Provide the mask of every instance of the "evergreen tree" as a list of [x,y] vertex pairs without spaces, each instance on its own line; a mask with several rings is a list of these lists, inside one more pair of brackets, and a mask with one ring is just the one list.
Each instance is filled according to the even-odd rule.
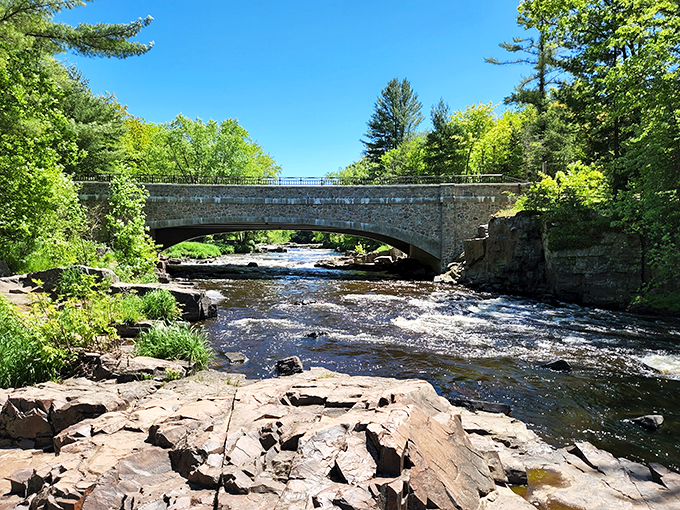
[[69,10],[94,0],[0,0],[0,46],[17,50],[32,48],[44,54],[54,55],[69,50],[87,56],[98,56],[122,58],[145,53],[151,49],[153,43],[146,44],[131,41],[142,29],[150,24],[153,18],[148,16],[126,24],[108,24],[104,23],[90,24],[82,23],[75,27],[62,23],[53,22],[53,17],[62,10]]
[[436,175],[459,174],[464,171],[464,159],[460,140],[463,135],[462,125],[452,122],[452,117],[448,105],[441,98],[439,103],[433,106],[431,112],[431,119],[434,129],[427,134],[424,159],[428,173]]
[[368,129],[365,136],[368,140],[361,140],[366,147],[365,153],[370,160],[377,163],[384,154],[397,147],[411,136],[423,119],[421,112],[422,105],[407,79],[400,81],[395,78],[390,81],[378,98],[374,106],[374,112],[368,123]]
[[126,130],[125,107],[119,104],[113,94],[94,95],[88,87],[88,82],[82,76],[80,72],[72,68],[69,72],[68,80],[63,84],[64,96],[59,104],[61,110],[68,120],[66,135],[76,143],[78,150],[77,156],[63,166],[66,174],[84,173],[113,172],[118,163],[124,160],[126,155],[123,140]]

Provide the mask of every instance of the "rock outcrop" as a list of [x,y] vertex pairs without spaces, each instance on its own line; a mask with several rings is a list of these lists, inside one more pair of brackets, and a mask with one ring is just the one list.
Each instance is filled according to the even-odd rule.
[[601,238],[587,248],[550,250],[541,218],[530,214],[519,214],[512,217],[496,217],[491,219],[488,225],[477,238],[465,241],[465,269],[458,282],[472,287],[512,293],[534,295],[549,294],[561,300],[593,306],[612,308],[625,308],[631,301],[632,295],[638,291],[643,281],[641,240],[638,235],[611,231],[603,232]]
[[[63,385],[47,384],[38,389],[6,390],[0,393],[3,408],[0,435],[6,437],[0,467],[0,509],[256,509],[411,510],[418,509],[502,510],[541,508],[678,509],[680,476],[656,465],[650,468],[608,455],[585,442],[560,451],[548,446],[520,422],[501,414],[468,411],[454,407],[424,381],[348,376],[314,368],[301,374],[249,384],[241,378],[217,372],[202,372],[192,377],[164,384],[151,380],[128,383],[69,381]],[[35,421],[42,443],[51,447],[43,451],[22,437],[22,430]]]

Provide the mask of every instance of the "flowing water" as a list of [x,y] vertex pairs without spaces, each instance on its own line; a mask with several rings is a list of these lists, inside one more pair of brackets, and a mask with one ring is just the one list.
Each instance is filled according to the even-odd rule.
[[[659,462],[679,471],[680,465],[680,320],[651,318],[554,302],[550,303],[501,295],[481,294],[450,285],[389,279],[370,274],[313,269],[313,261],[333,254],[322,250],[291,250],[287,253],[232,256],[221,262],[244,266],[253,260],[262,266],[245,278],[200,281],[215,296],[223,296],[217,317],[204,324],[217,353],[213,368],[246,374],[249,378],[273,378],[276,359],[298,354],[306,367],[319,366],[344,373],[429,380],[443,397],[504,402],[512,407],[512,415],[524,421],[547,441],[559,447],[584,439],[619,456],[642,462]],[[660,430],[650,434],[627,420],[646,414],[662,414],[666,420]],[[551,371],[541,365],[562,358],[574,367],[569,373]],[[239,350],[249,358],[244,365],[231,365],[221,353]]]

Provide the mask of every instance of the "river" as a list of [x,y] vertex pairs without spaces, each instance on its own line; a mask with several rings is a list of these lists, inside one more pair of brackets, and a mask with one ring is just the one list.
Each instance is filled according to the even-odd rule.
[[[397,280],[366,273],[325,270],[312,267],[316,260],[333,256],[329,250],[292,249],[287,253],[232,255],[220,262],[244,266],[255,261],[260,267],[233,279],[201,280],[199,284],[213,295],[222,295],[217,317],[204,325],[217,355],[212,368],[241,373],[252,379],[273,377],[276,359],[298,354],[306,367],[319,366],[344,373],[428,380],[444,397],[492,401],[510,404],[513,416],[522,420],[549,443],[562,447],[584,439],[619,456],[642,462],[658,462],[680,471],[680,320],[655,318],[502,295],[483,294],[445,284]],[[627,420],[647,414],[662,414],[666,420],[658,432],[647,432]],[[541,365],[560,358],[572,364],[572,372],[555,372]],[[231,365],[221,353],[240,350],[249,359],[244,365]]]

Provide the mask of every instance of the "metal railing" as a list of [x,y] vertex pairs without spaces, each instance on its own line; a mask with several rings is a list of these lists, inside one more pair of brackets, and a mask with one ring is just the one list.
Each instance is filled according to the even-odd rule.
[[[386,176],[370,178],[324,177],[278,177],[274,178],[220,175],[216,176],[204,175],[177,175],[135,174],[137,182],[149,184],[219,185],[247,185],[270,186],[366,186],[389,185],[465,184],[498,183],[521,183],[527,181],[502,174],[477,174],[433,176],[429,175],[417,176]],[[72,176],[73,180],[79,182],[110,182],[117,175],[110,173],[79,173]]]

